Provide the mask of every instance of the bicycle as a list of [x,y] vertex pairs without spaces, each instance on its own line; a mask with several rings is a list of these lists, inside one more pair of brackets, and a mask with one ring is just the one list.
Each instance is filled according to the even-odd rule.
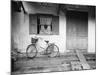
[[[60,56],[59,49],[59,47],[53,43],[49,43],[48,39],[47,41],[46,39],[45,41],[47,45],[47,48],[46,49],[42,47],[40,48],[44,49],[43,52],[42,56],[43,55],[47,55],[49,57],[55,57]],[[38,51],[36,43],[38,42],[39,38],[31,38],[31,44],[27,46],[26,53],[27,57],[30,58],[35,58],[37,55]]]

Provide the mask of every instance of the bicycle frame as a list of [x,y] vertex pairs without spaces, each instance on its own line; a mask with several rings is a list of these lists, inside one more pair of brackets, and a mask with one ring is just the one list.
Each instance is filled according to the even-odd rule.
[[[46,54],[48,54],[47,49],[49,45],[50,47],[51,44],[54,45],[54,43],[49,43],[49,41],[48,40],[44,40],[45,43],[46,41],[47,47],[45,48],[44,48],[40,46],[41,47],[38,47],[43,49],[42,53],[43,52]],[[33,38],[32,39],[32,45],[35,45],[37,49],[38,52],[37,44],[38,45],[37,43],[39,39],[39,37],[36,39]],[[35,40],[34,42],[33,39]]]

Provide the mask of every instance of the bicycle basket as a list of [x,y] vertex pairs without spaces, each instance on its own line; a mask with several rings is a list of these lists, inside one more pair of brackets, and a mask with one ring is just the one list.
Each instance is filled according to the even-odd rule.
[[34,38],[31,38],[31,43],[35,43],[39,40],[38,39]]

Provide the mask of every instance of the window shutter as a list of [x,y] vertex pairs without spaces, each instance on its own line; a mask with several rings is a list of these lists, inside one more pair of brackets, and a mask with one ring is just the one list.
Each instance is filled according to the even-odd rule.
[[52,33],[55,35],[59,35],[59,16],[54,16],[52,20]]
[[37,15],[30,14],[29,17],[29,25],[30,23],[29,28],[29,33],[32,34],[37,34]]

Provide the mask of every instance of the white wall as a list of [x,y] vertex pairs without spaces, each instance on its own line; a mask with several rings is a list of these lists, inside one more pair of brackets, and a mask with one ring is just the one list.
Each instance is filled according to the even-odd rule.
[[96,29],[95,31],[96,23],[96,22],[92,12],[93,12],[92,9],[90,9],[88,17],[88,52],[90,53],[94,53],[96,51],[95,48],[95,43],[96,45],[95,40],[95,35],[96,37],[95,33]]
[[[29,35],[29,15],[28,14],[24,15],[23,12],[19,13],[18,12],[13,14],[12,23],[12,39],[13,39],[12,43],[13,41],[12,45],[14,48],[18,48],[21,52],[25,52],[27,47],[31,42],[31,37],[32,37],[36,36],[34,35]],[[51,42],[53,42],[58,46],[61,53],[64,53],[62,52],[66,51],[66,18],[64,14],[65,13],[60,12],[59,17],[59,35],[36,35],[38,37],[42,37],[43,39],[48,40]]]

